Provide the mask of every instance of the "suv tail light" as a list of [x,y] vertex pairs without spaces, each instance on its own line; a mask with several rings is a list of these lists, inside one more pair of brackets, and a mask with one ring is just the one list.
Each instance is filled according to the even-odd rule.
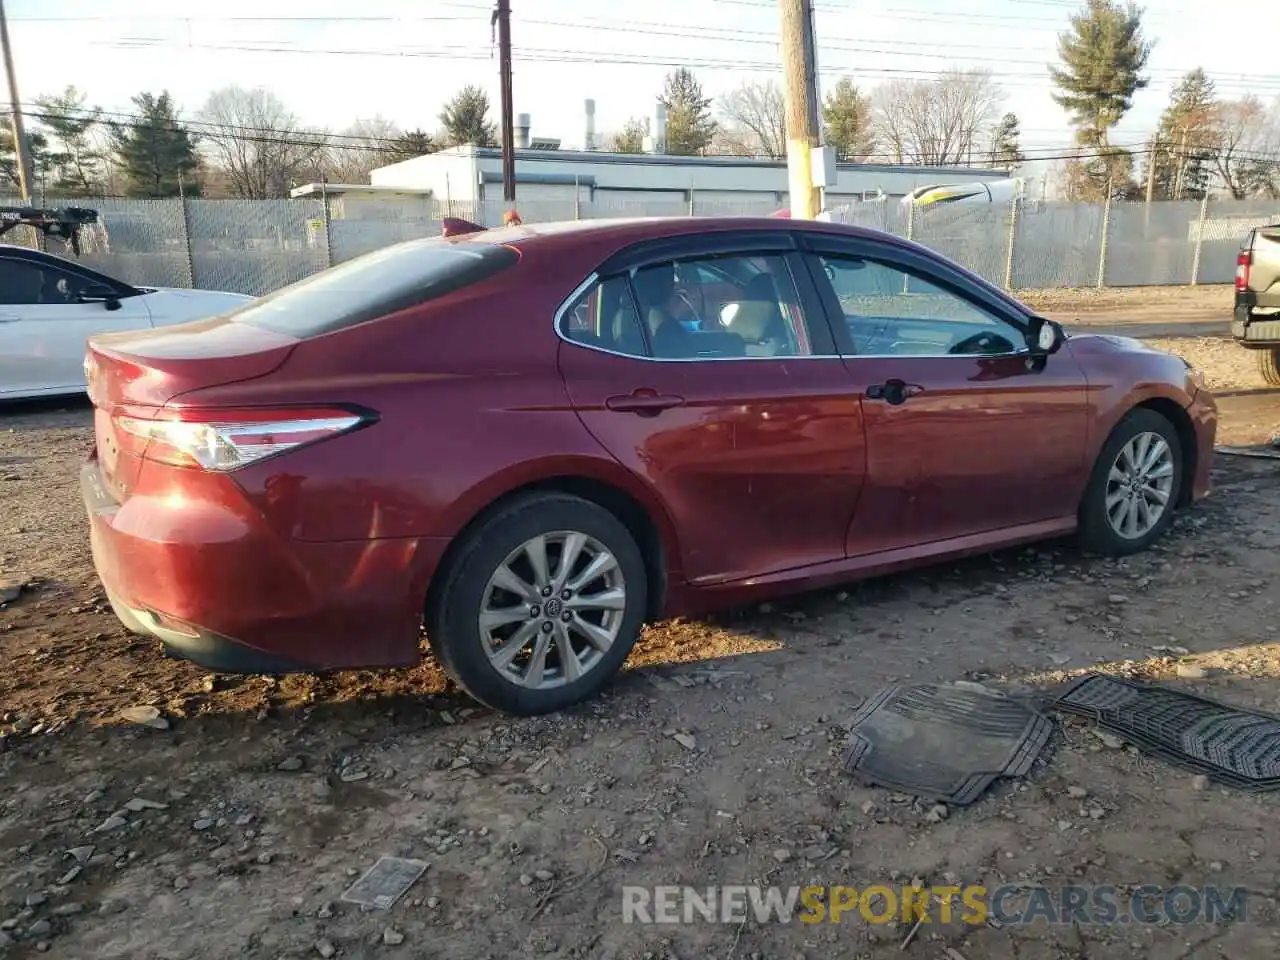
[[166,411],[156,420],[117,415],[114,420],[122,440],[127,440],[141,459],[184,467],[197,467],[208,471],[229,472],[256,462],[361,428],[375,421],[376,417],[368,412],[342,408],[278,408],[269,410],[258,409],[205,411],[193,410]]
[[1237,258],[1237,267],[1235,277],[1235,288],[1236,292],[1244,292],[1248,290],[1249,286],[1250,274],[1252,255],[1251,250],[1245,250],[1240,252]]

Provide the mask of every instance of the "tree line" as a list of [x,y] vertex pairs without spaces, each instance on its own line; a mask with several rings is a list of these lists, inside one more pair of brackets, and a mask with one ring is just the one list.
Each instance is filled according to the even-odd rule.
[[[459,144],[497,146],[498,133],[487,94],[477,86],[465,86],[443,106],[435,130],[404,130],[381,117],[360,121],[336,133],[308,131],[273,91],[232,85],[216,91],[185,121],[168,92],[138,94],[131,114],[109,114],[88,104],[86,95],[73,88],[38,99],[29,136],[38,186],[64,194],[157,197],[192,195],[264,198],[287,196],[290,188],[306,182],[366,182],[371,169]],[[1142,9],[1121,0],[1086,0],[1058,38],[1058,64],[1047,65],[1056,101],[1071,117],[1076,148],[1058,164],[1063,194],[1070,200],[1097,201],[1108,195],[1119,198],[1198,199],[1217,185],[1235,198],[1280,195],[1280,99],[1268,108],[1257,97],[1221,98],[1202,69],[1191,70],[1176,86],[1147,146],[1137,151],[1112,143],[1112,133],[1131,108],[1135,94],[1150,84],[1145,72],[1154,42],[1145,38]],[[865,90],[845,76],[828,91],[821,106],[824,138],[842,161],[935,165],[982,165],[1015,170],[1025,162],[1018,116],[1002,109],[1006,95],[989,70],[950,68],[933,80],[895,79]],[[692,69],[678,68],[667,75],[656,100],[666,107],[665,153],[676,155],[729,155],[782,158],[787,151],[783,88],[775,80],[745,83],[716,98],[707,95]],[[648,117],[631,119],[600,145],[604,150],[641,154],[654,132]],[[0,178],[18,183],[11,136],[0,132]]]

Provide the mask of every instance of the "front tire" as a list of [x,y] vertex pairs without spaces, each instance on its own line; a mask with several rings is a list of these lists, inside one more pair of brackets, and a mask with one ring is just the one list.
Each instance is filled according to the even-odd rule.
[[615,516],[595,503],[564,494],[548,493],[519,498],[487,519],[470,537],[447,573],[427,626],[431,648],[444,667],[471,696],[494,709],[517,715],[533,715],[556,711],[592,697],[619,670],[639,636],[647,606],[647,580],[644,560],[634,538]]
[[1280,349],[1270,348],[1256,350],[1259,371],[1266,384],[1273,386],[1280,386]]
[[1125,416],[1115,428],[1100,453],[1081,504],[1079,522],[1081,543],[1088,549],[1111,556],[1123,556],[1142,551],[1165,533],[1171,523],[1181,489],[1184,453],[1177,431],[1170,421],[1151,409],[1135,409]]

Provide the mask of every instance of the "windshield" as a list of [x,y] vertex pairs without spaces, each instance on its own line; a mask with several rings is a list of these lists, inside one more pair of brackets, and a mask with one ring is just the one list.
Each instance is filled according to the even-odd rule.
[[425,238],[380,249],[314,275],[250,303],[228,315],[228,319],[301,338],[311,337],[348,327],[418,305],[493,276],[518,261],[516,250],[503,245],[454,243],[440,238]]

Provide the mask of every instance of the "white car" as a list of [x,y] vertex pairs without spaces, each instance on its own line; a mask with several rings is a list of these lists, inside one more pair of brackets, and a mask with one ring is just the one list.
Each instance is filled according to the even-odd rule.
[[30,248],[0,245],[0,400],[81,393],[86,387],[83,367],[87,338],[95,334],[148,328],[191,321],[223,314],[255,298],[240,294],[192,289],[135,287],[65,259]]

